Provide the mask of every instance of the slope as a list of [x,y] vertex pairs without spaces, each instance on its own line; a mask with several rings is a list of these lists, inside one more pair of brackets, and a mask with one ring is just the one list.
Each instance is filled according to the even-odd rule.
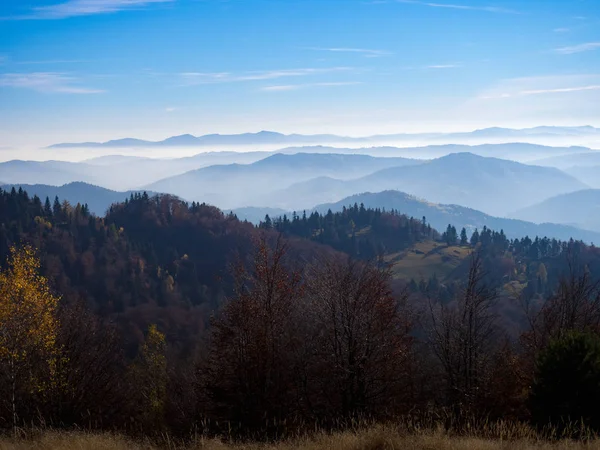
[[97,186],[81,182],[74,182],[61,186],[52,186],[40,184],[30,185],[25,184],[9,185],[2,185],[1,188],[8,191],[14,187],[17,191],[20,187],[32,197],[37,195],[43,202],[47,196],[52,203],[57,196],[61,202],[65,200],[74,206],[78,203],[81,204],[87,204],[91,213],[100,216],[104,215],[108,209],[112,204],[122,202],[129,198],[135,191],[119,192],[110,190]]
[[309,180],[321,176],[331,176],[347,180],[373,173],[383,168],[418,165],[423,161],[401,158],[377,158],[365,155],[319,154],[300,153],[296,154],[276,154],[251,164],[243,165],[238,164],[216,165],[193,171],[177,176],[168,178],[149,185],[148,189],[172,194],[191,200],[207,201],[224,208],[230,208],[264,204],[274,190],[285,188],[295,183]]
[[[309,209],[318,204],[329,201],[337,201],[347,196],[362,192],[378,192],[388,190],[399,190],[437,203],[456,204],[479,210],[491,215],[504,216],[510,212],[529,206],[555,195],[586,189],[586,185],[557,169],[527,165],[495,158],[487,158],[467,153],[453,154],[411,167],[399,167],[382,170],[365,177],[349,181],[326,179],[311,180],[275,193],[271,196],[269,206],[287,209],[292,207]],[[327,192],[335,192],[338,197],[334,199]]]
[[[316,211],[324,213],[329,210],[338,211],[355,204],[362,204],[367,208],[382,208],[388,211],[394,209],[403,214],[417,218],[425,217],[432,227],[439,230],[445,230],[449,223],[459,230],[464,227],[470,236],[475,229],[481,230],[484,226],[496,230],[503,230],[508,238],[522,238],[526,236],[544,236],[561,240],[568,240],[572,238],[586,242],[600,242],[600,232],[596,233],[565,225],[550,223],[544,223],[540,224],[519,220],[494,217],[476,210],[456,205],[448,205],[431,203],[398,191],[386,191],[378,193],[366,193],[352,196],[335,203],[323,204],[316,207]],[[552,222],[548,218],[539,222]]]
[[600,189],[590,189],[556,196],[534,205],[520,210],[512,214],[513,217],[534,222],[552,222],[564,224],[571,224],[583,228],[600,232]]

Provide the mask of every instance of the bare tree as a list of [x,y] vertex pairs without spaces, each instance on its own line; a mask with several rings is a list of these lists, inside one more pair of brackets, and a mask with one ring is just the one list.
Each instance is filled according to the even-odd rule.
[[326,417],[346,417],[358,414],[376,415],[395,409],[407,393],[407,379],[411,341],[409,334],[410,324],[406,312],[401,307],[406,305],[406,294],[399,299],[394,297],[389,284],[391,275],[388,269],[351,260],[328,259],[311,266],[307,282],[307,314],[312,331],[308,343],[312,346],[308,385],[309,389],[305,397],[314,414]]
[[493,306],[497,297],[495,292],[487,288],[483,282],[484,274],[480,257],[474,253],[470,266],[467,282],[459,296],[449,304],[436,303],[429,301],[430,322],[429,333],[429,343],[440,365],[446,392],[446,400],[457,417],[474,409],[484,395],[494,352],[497,333],[496,316],[493,311]]
[[295,402],[293,356],[300,343],[295,331],[297,324],[296,306],[301,296],[301,278],[298,273],[288,270],[284,263],[287,247],[280,237],[272,251],[263,237],[258,245],[251,271],[246,271],[242,266],[238,266],[236,276],[237,287],[235,295],[224,307],[220,315],[214,320],[209,355],[201,374],[210,412],[217,418],[244,426],[247,430],[254,431],[269,422],[281,421],[290,416]]

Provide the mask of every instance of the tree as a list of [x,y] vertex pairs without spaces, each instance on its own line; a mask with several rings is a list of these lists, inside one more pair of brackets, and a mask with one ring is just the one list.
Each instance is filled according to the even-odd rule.
[[480,239],[480,235],[477,229],[473,232],[473,233],[470,240],[470,244],[473,246],[475,246],[479,243]]
[[[551,340],[559,338],[571,331],[585,331],[596,332],[600,331],[600,282],[592,280],[591,275],[587,271],[580,272],[572,265],[570,265],[569,274],[560,278],[557,289],[539,309],[527,297],[523,301],[523,305],[529,324],[529,329],[522,337],[522,341],[534,358],[537,353],[546,347]],[[537,277],[543,277],[545,268],[538,268]]]
[[133,365],[133,378],[135,385],[139,390],[140,398],[138,405],[140,409],[140,419],[145,429],[159,430],[164,421],[167,386],[167,367],[165,335],[159,331],[156,325],[150,324],[145,341]]
[[396,412],[406,403],[411,342],[409,335],[410,323],[406,308],[407,295],[403,294],[395,299],[390,287],[391,273],[389,268],[382,268],[375,265],[351,260],[328,259],[320,261],[311,268],[307,283],[308,302],[306,315],[312,331],[307,343],[310,347],[305,384],[309,389],[301,397],[306,399],[311,414],[326,420],[334,420],[338,417],[348,418],[357,415],[381,416],[384,412]]
[[468,243],[468,239],[466,229],[463,227],[461,231],[460,238],[460,245],[462,246],[466,246]]
[[102,427],[113,427],[123,420],[123,413],[131,403],[131,391],[125,389],[125,365],[122,348],[122,338],[117,332],[115,324],[94,314],[81,303],[62,305],[58,311],[60,326],[57,338],[59,353],[56,370],[58,382],[54,390],[48,413],[49,421],[67,426],[85,426],[93,423]]
[[302,320],[298,313],[298,300],[302,297],[300,273],[287,268],[285,262],[287,247],[280,236],[271,250],[264,236],[257,245],[250,272],[240,263],[236,269],[235,294],[223,308],[220,314],[213,320],[209,354],[201,370],[203,389],[208,398],[207,407],[213,416],[219,420],[238,424],[249,432],[261,430],[270,423],[282,422],[293,414],[298,397],[294,388],[297,371],[294,366],[294,356],[301,342],[296,331]]
[[492,310],[497,294],[483,283],[485,275],[479,255],[473,255],[466,284],[461,293],[455,301],[447,305],[441,302],[435,304],[430,300],[429,304],[430,314],[429,343],[440,365],[446,391],[446,400],[453,408],[457,419],[465,413],[474,412],[484,395],[487,378],[489,374],[496,338],[496,316]]
[[530,402],[534,421],[539,425],[544,426],[550,424],[563,429],[572,423],[582,423],[596,431],[600,430],[600,414],[598,407],[600,400],[600,339],[597,335],[572,331],[562,337],[551,342],[545,350],[541,352],[538,359],[535,379],[531,390]]
[[46,197],[44,207],[44,214],[46,218],[51,218],[53,214],[52,207],[50,201],[48,197]]
[[57,347],[56,343],[58,324],[56,313],[59,297],[52,294],[47,279],[39,274],[40,262],[36,252],[31,246],[26,245],[20,248],[11,247],[7,270],[0,272],[0,360],[3,364],[3,370],[8,379],[10,394],[10,405],[13,427],[17,426],[18,421],[17,396],[18,391],[29,393],[44,391],[49,387],[48,377],[52,377],[55,368]]

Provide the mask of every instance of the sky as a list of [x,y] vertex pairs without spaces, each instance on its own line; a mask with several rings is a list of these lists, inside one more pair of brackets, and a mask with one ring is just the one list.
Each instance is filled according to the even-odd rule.
[[287,133],[332,133],[354,136],[405,132],[470,130],[489,126],[526,127],[540,125],[600,125],[600,0],[110,0],[0,0],[0,149],[47,145],[60,142],[102,141],[126,137],[158,140],[177,134],[239,133],[272,130]]

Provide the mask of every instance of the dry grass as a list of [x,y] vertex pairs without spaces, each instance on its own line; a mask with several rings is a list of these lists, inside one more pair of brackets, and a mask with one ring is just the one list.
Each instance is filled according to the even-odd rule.
[[471,437],[451,437],[441,432],[424,432],[405,434],[394,428],[379,426],[365,431],[337,433],[330,435],[322,433],[312,436],[274,444],[231,444],[209,439],[197,439],[195,443],[185,445],[166,440],[163,445],[153,445],[148,442],[135,442],[126,438],[109,434],[66,433],[54,432],[46,432],[20,439],[0,438],[0,450],[128,450],[157,450],[161,449],[180,450],[308,450],[399,450],[407,449],[424,450],[535,450],[561,450],[600,449],[600,440],[585,443],[569,441],[550,442],[531,437],[490,439]]
[[386,258],[387,262],[393,263],[394,278],[408,280],[412,278],[417,281],[422,278],[427,280],[435,273],[438,279],[442,281],[454,271],[462,261],[470,255],[470,249],[466,247],[455,246],[449,247],[444,244],[431,241],[417,243],[412,247],[400,253],[390,255]]

